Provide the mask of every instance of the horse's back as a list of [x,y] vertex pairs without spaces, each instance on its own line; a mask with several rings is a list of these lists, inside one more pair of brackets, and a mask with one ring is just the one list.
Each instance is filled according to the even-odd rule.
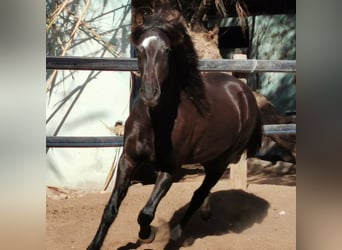
[[[247,95],[250,96],[252,95],[252,91],[250,89],[245,83],[231,75],[221,72],[211,72],[209,73],[204,73],[202,74],[202,78],[205,83],[206,89],[206,91],[210,93],[208,97],[209,98],[211,97],[209,96],[214,96],[222,94],[222,92],[219,92],[220,88],[227,96],[228,93],[229,97],[234,97],[231,95],[233,95],[238,92],[242,92]],[[212,92],[213,89],[216,92]],[[255,100],[255,98],[252,99]]]
[[[205,83],[207,96],[206,97],[210,104],[212,114],[214,115],[218,114],[220,116],[234,115],[234,114],[239,116],[242,122],[244,120],[253,119],[253,117],[258,111],[256,100],[251,90],[245,83],[238,79],[233,76],[223,73],[203,73],[203,79]],[[226,110],[221,113],[215,111],[220,109],[223,105]],[[227,110],[227,108],[232,108],[232,110]]]

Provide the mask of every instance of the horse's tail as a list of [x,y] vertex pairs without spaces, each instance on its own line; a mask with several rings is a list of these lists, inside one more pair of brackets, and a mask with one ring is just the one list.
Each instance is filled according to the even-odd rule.
[[247,146],[247,158],[255,156],[256,154],[259,150],[261,146],[263,133],[262,128],[262,124],[260,112],[258,111],[257,119],[254,130],[251,136]]

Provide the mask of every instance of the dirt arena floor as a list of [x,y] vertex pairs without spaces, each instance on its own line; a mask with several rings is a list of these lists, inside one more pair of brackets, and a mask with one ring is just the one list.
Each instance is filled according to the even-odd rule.
[[[120,208],[119,214],[109,231],[102,249],[191,249],[239,250],[244,249],[253,250],[296,249],[296,184],[295,167],[285,163],[278,163],[274,165],[264,162],[256,167],[249,167],[248,187],[246,191],[232,189],[231,182],[227,176],[223,177],[213,189],[211,198],[212,216],[209,221],[203,221],[197,213],[193,216],[184,231],[181,239],[177,242],[169,242],[169,232],[179,221],[187,206],[192,194],[201,183],[203,176],[199,170],[196,174],[186,175],[178,182],[174,184],[159,205],[152,225],[156,231],[156,238],[152,243],[140,245],[137,241],[139,227],[136,221],[139,212],[146,202],[154,185],[133,184],[130,188]],[[46,203],[46,249],[86,249],[96,231],[105,205],[110,195],[110,191],[102,192],[87,192],[76,190],[70,190],[53,187],[48,187]]]

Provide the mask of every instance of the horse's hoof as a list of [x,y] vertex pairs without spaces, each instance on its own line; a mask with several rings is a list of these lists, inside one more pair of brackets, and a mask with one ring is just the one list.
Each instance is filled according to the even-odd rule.
[[170,234],[170,238],[175,241],[179,239],[181,237],[182,233],[182,229],[180,225],[179,223],[175,228],[174,227]]
[[152,229],[151,232],[148,238],[144,239],[143,239],[139,237],[139,242],[143,244],[151,243],[154,239],[155,237],[155,233]]

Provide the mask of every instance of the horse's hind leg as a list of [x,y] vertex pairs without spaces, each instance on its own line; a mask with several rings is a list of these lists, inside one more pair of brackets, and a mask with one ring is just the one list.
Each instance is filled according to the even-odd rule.
[[119,207],[121,203],[127,192],[128,188],[130,184],[130,177],[135,165],[134,165],[124,157],[122,153],[118,166],[118,171],[114,189],[110,198],[104,210],[100,224],[96,234],[93,240],[87,249],[90,250],[96,250],[100,249],[102,245],[109,228],[113,222],[117,215]]
[[170,173],[164,172],[158,172],[157,179],[154,188],[150,197],[146,204],[139,214],[138,218],[138,222],[140,226],[139,238],[142,243],[148,243],[154,240],[154,233],[151,228],[150,224],[154,217],[156,209],[158,205],[161,200],[165,195],[169,189],[172,183],[173,177]]
[[[206,175],[202,184],[194,193],[189,206],[179,225],[176,226],[171,232],[171,239],[176,240],[181,236],[184,227],[190,218],[197,209],[203,204],[203,209],[208,208],[206,203],[210,201],[208,196],[212,187],[216,184],[223,174],[228,165],[228,161],[221,161],[217,160],[209,163],[203,164],[205,168]],[[208,213],[207,215],[209,215],[209,211],[205,211]]]

